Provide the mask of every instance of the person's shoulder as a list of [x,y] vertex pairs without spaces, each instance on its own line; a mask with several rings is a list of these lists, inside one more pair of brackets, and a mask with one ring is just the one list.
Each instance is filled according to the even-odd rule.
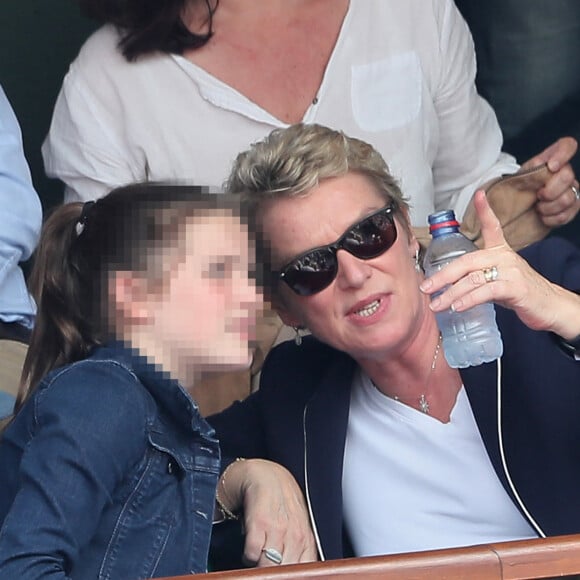
[[116,77],[122,77],[130,74],[134,63],[128,61],[123,55],[119,45],[121,38],[119,30],[113,24],[106,24],[101,27],[91,34],[82,46],[77,56],[71,64],[64,83],[78,82],[82,78],[87,85],[93,81],[98,83],[107,78]]
[[87,358],[55,370],[45,378],[22,410],[30,422],[31,429],[39,434],[44,433],[60,434],[60,437],[69,437],[81,442],[85,449],[105,448],[113,449],[129,461],[142,453],[147,444],[148,433],[155,420],[157,409],[146,389],[132,370],[117,360],[101,358]]
[[319,377],[332,365],[344,359],[351,359],[345,353],[341,352],[311,336],[304,336],[299,346],[292,340],[281,343],[272,350],[265,361],[265,371],[275,373],[279,376],[293,377],[299,375],[314,377]]
[[340,352],[311,335],[302,336],[301,344],[297,344],[294,340],[288,340],[281,343],[272,349],[272,353],[282,357],[302,357],[337,356]]
[[131,418],[140,422],[151,413],[151,398],[139,379],[128,365],[112,357],[90,357],[59,368],[49,374],[42,382],[38,389],[37,406],[39,412],[59,408],[68,410],[84,420],[89,420],[96,415],[113,417],[116,411],[122,409],[126,421],[130,422]]
[[112,101],[130,100],[133,104],[138,97],[142,97],[144,91],[150,85],[152,77],[158,79],[167,73],[168,67],[172,71],[170,56],[157,50],[130,61],[124,56],[120,44],[122,37],[118,29],[113,24],[106,24],[97,30],[85,41],[77,57],[71,64],[63,84],[64,88],[69,90],[74,88],[92,100],[98,95],[100,100],[105,99],[109,106]]
[[104,57],[116,59],[124,58],[119,48],[119,44],[121,40],[121,36],[118,29],[113,24],[105,24],[92,33],[84,43],[81,48],[77,59],[84,63],[92,61],[96,61],[100,58]]
[[89,357],[54,370],[43,380],[16,416],[15,422],[19,421],[37,441],[74,442],[74,449],[67,449],[78,460],[77,450],[88,460],[103,453],[115,455],[114,461],[124,469],[141,457],[148,445],[148,437],[156,417],[156,407],[144,386],[130,368],[118,360]]

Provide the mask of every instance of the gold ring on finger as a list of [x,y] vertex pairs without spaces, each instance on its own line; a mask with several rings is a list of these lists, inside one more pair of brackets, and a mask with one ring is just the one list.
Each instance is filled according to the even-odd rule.
[[496,266],[493,266],[489,268],[485,268],[483,271],[484,278],[486,283],[492,282],[498,279],[498,271]]

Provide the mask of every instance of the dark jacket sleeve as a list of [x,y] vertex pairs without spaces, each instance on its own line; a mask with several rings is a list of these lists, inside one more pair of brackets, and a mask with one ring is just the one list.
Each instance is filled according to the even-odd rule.
[[521,255],[529,262],[531,266],[552,282],[580,294],[580,248],[565,239],[554,236],[531,245],[521,251]]

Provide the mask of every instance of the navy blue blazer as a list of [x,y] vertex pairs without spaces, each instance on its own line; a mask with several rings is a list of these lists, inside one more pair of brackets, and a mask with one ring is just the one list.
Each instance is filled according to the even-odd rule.
[[[278,462],[291,471],[303,489],[312,514],[312,522],[324,559],[335,559],[352,555],[344,530],[341,487],[344,449],[349,410],[351,384],[358,365],[354,359],[308,336],[298,348],[292,340],[275,348],[268,356],[262,371],[260,389],[247,399],[210,418],[210,422],[215,428],[225,456],[261,457]],[[498,324],[504,341],[504,354],[502,358],[502,410],[500,422],[507,465],[514,484],[526,507],[546,535],[580,533],[580,364],[562,350],[552,333],[529,330],[511,310],[496,307]],[[516,504],[501,463],[498,433],[496,373],[497,362],[460,370],[478,427],[492,463],[505,488]],[[580,291],[580,250],[562,239],[550,238],[525,249],[521,254],[549,280],[575,291]]]

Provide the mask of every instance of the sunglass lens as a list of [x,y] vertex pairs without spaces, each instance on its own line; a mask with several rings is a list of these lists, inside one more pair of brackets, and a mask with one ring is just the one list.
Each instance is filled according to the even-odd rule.
[[392,207],[387,207],[366,218],[352,228],[335,244],[309,252],[297,258],[284,268],[280,276],[290,287],[296,293],[303,296],[309,296],[321,291],[331,284],[338,272],[338,264],[336,254],[337,250],[344,249],[358,258],[365,260],[377,257],[391,248],[397,238],[397,231],[392,214]]
[[337,269],[337,261],[334,253],[331,249],[313,251],[292,262],[283,272],[284,280],[297,294],[304,296],[308,296],[320,291],[329,285],[335,277]]
[[344,248],[357,257],[363,259],[370,259],[378,256],[389,249],[396,242],[397,231],[391,216],[386,213],[377,213],[362,222],[350,231],[343,244]]

